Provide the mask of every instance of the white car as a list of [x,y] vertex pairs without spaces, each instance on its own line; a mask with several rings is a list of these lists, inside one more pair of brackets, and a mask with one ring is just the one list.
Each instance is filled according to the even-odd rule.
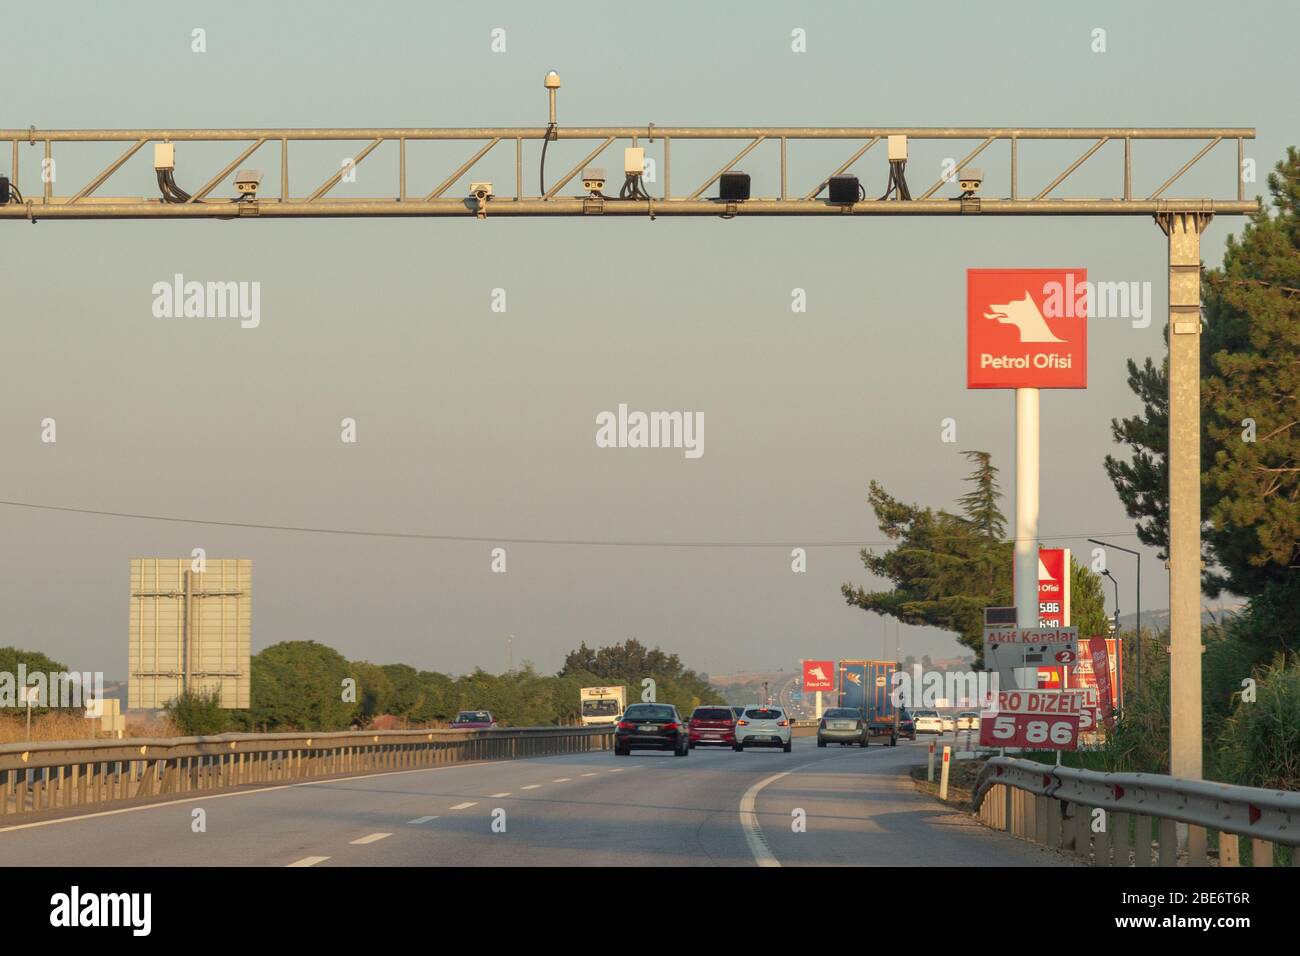
[[956,721],[954,717],[950,715],[945,715],[941,717],[943,732],[956,732]]
[[916,734],[927,733],[941,734],[944,730],[943,720],[936,710],[917,710],[912,713]]
[[787,754],[792,748],[792,721],[782,708],[774,705],[755,705],[746,708],[736,721],[733,750],[740,752],[746,747],[781,747]]
[[975,731],[979,729],[979,716],[978,712],[969,711],[960,713],[957,717],[956,726],[958,731],[964,731],[968,730]]

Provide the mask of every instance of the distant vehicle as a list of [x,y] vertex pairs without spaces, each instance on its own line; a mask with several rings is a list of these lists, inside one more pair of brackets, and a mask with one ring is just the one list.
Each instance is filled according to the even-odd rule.
[[689,744],[691,748],[701,745],[733,746],[735,742],[735,733],[736,719],[732,709],[725,705],[704,705],[696,708],[692,714],[688,724]]
[[888,741],[891,746],[896,745],[898,735],[896,710],[893,699],[893,677],[898,665],[893,661],[871,660],[843,660],[838,664],[838,707],[861,709],[871,737]]
[[451,725],[451,729],[495,729],[498,725],[494,716],[489,711],[460,711]]
[[690,747],[688,730],[675,706],[668,704],[653,704],[639,703],[627,707],[622,719],[617,725],[614,751],[616,756],[628,756],[633,749],[670,750],[677,756],[688,756]]
[[581,726],[614,726],[621,720],[626,707],[626,687],[618,685],[580,688]]
[[911,712],[905,708],[900,708],[899,713],[898,736],[902,739],[916,740],[916,726]]
[[950,715],[943,715],[941,718],[943,732],[955,732],[956,728],[956,722],[954,717]]
[[913,712],[914,729],[917,734],[924,733],[942,734],[944,729],[942,719],[937,710],[927,709],[919,709]]
[[837,743],[843,746],[848,745],[868,746],[869,738],[868,729],[861,710],[857,708],[833,708],[825,712],[819,724],[817,736],[817,746],[824,747],[831,743]]
[[746,708],[743,715],[737,720],[733,748],[738,753],[748,746],[782,747],[785,752],[792,752],[792,736],[791,721],[781,708],[773,705],[756,705]]
[[967,730],[979,730],[979,716],[978,712],[972,711],[958,713],[956,721],[956,728],[958,731]]

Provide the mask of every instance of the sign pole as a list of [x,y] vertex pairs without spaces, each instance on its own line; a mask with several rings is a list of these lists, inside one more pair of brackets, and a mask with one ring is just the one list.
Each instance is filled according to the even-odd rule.
[[[1038,602],[1039,575],[1038,566],[1039,472],[1039,388],[1016,388],[1016,456],[1014,573],[1017,626],[1021,628],[1039,627]],[[1037,688],[1037,668],[1022,668],[1016,674],[1016,684],[1023,689]]]

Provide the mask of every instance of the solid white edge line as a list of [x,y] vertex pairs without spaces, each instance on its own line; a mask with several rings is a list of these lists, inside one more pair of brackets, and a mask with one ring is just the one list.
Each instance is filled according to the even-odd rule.
[[842,759],[845,755],[837,755],[823,757],[760,780],[749,788],[740,800],[739,815],[743,834],[757,865],[764,867],[778,867],[782,866],[765,842],[755,808],[758,794],[767,786],[779,779],[815,766],[829,759],[833,760]]
[[794,771],[786,771],[769,776],[755,783],[747,790],[740,801],[739,814],[742,830],[751,853],[757,865],[761,867],[782,867],[780,863],[762,838],[762,829],[755,811],[756,799],[759,793],[770,784],[788,775]]
[[[121,808],[8,826],[0,827],[0,833],[29,829],[127,813],[161,809],[174,806],[211,800],[245,796],[294,788],[329,785],[384,776],[459,770],[468,768],[517,763],[521,760],[499,760],[470,762],[439,767],[430,767],[396,771],[383,771],[367,774],[339,777],[323,780],[315,780],[243,790],[209,793],[205,795]],[[521,758],[526,760],[548,758]]]

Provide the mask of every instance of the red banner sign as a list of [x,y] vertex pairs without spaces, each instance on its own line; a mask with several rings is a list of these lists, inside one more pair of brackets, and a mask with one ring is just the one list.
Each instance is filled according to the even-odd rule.
[[1086,269],[968,269],[967,278],[968,388],[1087,388],[1087,320],[1088,298]]
[[1118,651],[1115,640],[1097,637],[1080,640],[1080,661],[1071,674],[1071,685],[1094,690],[1098,705],[1098,712],[1108,728],[1113,729],[1113,711],[1117,706],[1117,685],[1112,672],[1112,661]]

